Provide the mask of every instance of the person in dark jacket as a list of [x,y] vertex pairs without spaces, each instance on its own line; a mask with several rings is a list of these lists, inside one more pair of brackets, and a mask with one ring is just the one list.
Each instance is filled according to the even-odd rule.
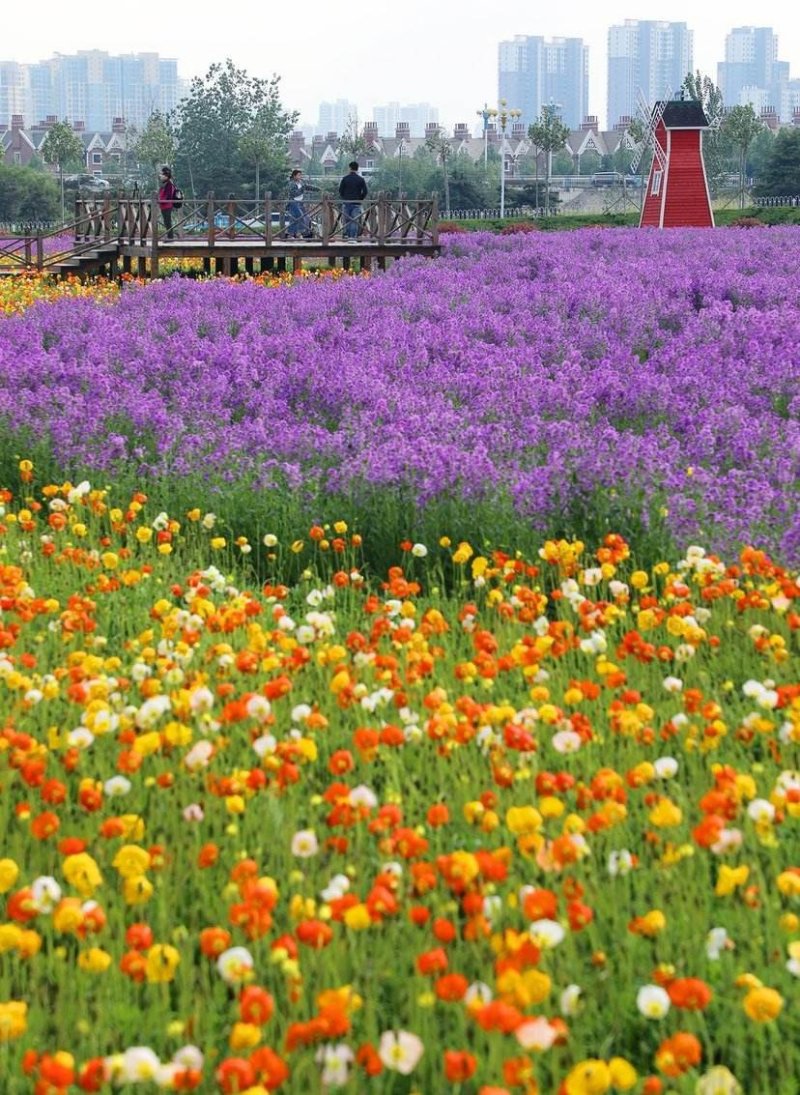
[[288,188],[288,195],[287,212],[289,220],[287,231],[287,236],[291,238],[297,238],[298,234],[302,234],[305,239],[311,238],[310,220],[304,206],[305,187],[302,170],[294,169],[291,173]]
[[342,178],[339,187],[339,195],[343,202],[343,225],[345,237],[350,240],[355,240],[359,234],[361,213],[361,203],[367,195],[367,185],[362,176],[358,174],[359,166],[357,160],[349,163],[349,173]]
[[172,213],[176,190],[172,177],[172,170],[165,165],[161,171],[160,186],[158,195],[160,208],[165,227],[167,231],[167,238],[172,239],[174,235],[172,224]]

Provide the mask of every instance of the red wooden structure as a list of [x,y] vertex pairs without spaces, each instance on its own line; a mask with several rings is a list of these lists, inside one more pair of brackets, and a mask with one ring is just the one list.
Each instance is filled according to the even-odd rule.
[[711,128],[700,102],[680,99],[658,102],[653,110],[648,137],[652,146],[653,158],[641,212],[640,227],[714,227],[714,221],[702,151],[703,131]]

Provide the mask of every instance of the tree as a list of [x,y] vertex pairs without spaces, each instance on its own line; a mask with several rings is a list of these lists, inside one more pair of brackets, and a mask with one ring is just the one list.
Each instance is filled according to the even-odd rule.
[[7,166],[0,163],[0,221],[16,223],[56,220],[59,209],[59,195],[57,185],[51,175],[27,167],[15,166]]
[[800,194],[800,130],[796,129],[783,128],[776,134],[771,154],[767,160],[761,182],[757,188],[757,193],[762,196],[794,196]]
[[444,130],[440,128],[435,132],[429,135],[425,142],[425,146],[432,154],[436,162],[441,164],[443,177],[445,206],[445,215],[449,216],[451,211],[450,188],[450,183],[448,166],[453,153],[453,147]]
[[358,130],[358,121],[356,115],[350,115],[343,133],[337,140],[336,149],[340,168],[352,161],[357,160],[367,149],[365,137]]
[[682,85],[682,90],[692,99],[700,103],[712,129],[703,134],[703,157],[710,190],[716,191],[728,167],[729,151],[727,138],[723,133],[722,125],[725,113],[724,101],[721,90],[708,75],[702,75],[698,69],[694,74],[688,72]]
[[745,199],[745,187],[747,156],[749,147],[761,131],[763,127],[751,104],[739,105],[734,107],[727,113],[723,122],[723,131],[726,138],[730,140],[738,151],[739,195],[739,207],[744,209]]
[[143,131],[133,145],[133,150],[137,163],[146,164],[152,169],[154,183],[158,184],[160,167],[174,163],[176,149],[175,138],[168,119],[159,111],[154,111],[149,117]]
[[71,127],[67,121],[54,123],[50,128],[41,146],[41,153],[45,162],[57,166],[60,179],[61,203],[61,212],[62,222],[65,218],[64,189],[64,171],[66,166],[76,161],[80,162],[81,166],[85,166],[85,155],[83,143]]
[[[212,64],[205,77],[197,77],[192,81],[188,95],[177,107],[176,142],[176,170],[179,177],[188,178],[193,194],[212,192],[223,195],[250,189],[251,169],[256,161],[246,159],[253,150],[252,135],[257,133],[259,143],[258,162],[261,167],[267,166],[265,181],[270,189],[283,189],[288,169],[288,138],[297,120],[297,112],[285,112],[280,101],[279,76],[268,80],[250,76],[229,58],[225,62]],[[269,146],[269,156],[263,160],[263,143]]]
[[557,113],[557,109],[552,103],[543,107],[538,121],[529,126],[528,135],[534,146],[545,154],[545,215],[549,215],[550,205],[550,178],[552,166],[552,155],[564,148],[570,130],[560,119]]

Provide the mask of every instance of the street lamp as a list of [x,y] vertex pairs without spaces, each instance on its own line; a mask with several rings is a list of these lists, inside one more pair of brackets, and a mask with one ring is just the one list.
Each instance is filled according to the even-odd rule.
[[521,110],[514,108],[509,108],[505,99],[500,99],[496,113],[497,121],[500,129],[501,139],[500,143],[501,157],[501,179],[500,202],[500,218],[504,220],[505,210],[505,153],[504,149],[506,130],[509,122],[521,116]]
[[489,108],[485,102],[483,109],[476,112],[478,116],[482,118],[483,122],[484,150],[484,170],[487,171],[488,161],[488,132],[489,120],[497,115],[497,111],[493,108]]

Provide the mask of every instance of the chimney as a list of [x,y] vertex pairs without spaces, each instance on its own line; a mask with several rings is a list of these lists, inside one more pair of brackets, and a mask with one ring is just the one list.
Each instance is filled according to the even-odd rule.
[[410,127],[410,123],[406,121],[396,123],[395,136],[398,141],[402,140],[407,141],[411,139]]
[[125,119],[121,117],[114,117],[112,124],[112,132],[118,134],[125,133],[126,129]]
[[489,123],[486,127],[486,135],[487,139],[490,143],[498,141],[498,132],[497,127],[495,123]]
[[17,114],[13,114],[11,117],[11,131],[18,131],[24,129],[24,120],[23,115]]
[[517,121],[512,123],[511,132],[511,138],[515,140],[521,140],[526,137],[527,129],[525,123]]
[[598,127],[598,116],[590,115],[585,116],[581,125],[581,131],[587,132],[590,131],[597,131]]
[[336,144],[338,140],[338,135],[337,131],[328,131],[326,138],[327,142],[331,144]]
[[368,148],[370,148],[377,144],[379,140],[378,124],[373,121],[364,123],[363,132],[363,137]]
[[779,128],[779,118],[776,109],[771,106],[766,106],[761,112],[760,119],[763,124],[772,131],[777,131]]
[[298,158],[305,146],[305,137],[302,131],[295,131],[291,133],[289,140],[289,147],[290,155],[294,158]]
[[326,140],[325,136],[321,134],[317,134],[312,137],[312,145],[316,148],[324,147]]
[[0,123],[0,134],[4,133],[8,131],[8,125],[4,123]]
[[793,111],[792,118],[792,126],[796,128],[800,128],[800,107],[796,107]]
[[425,138],[427,139],[438,135],[440,128],[437,122],[428,122],[425,126]]
[[85,122],[81,120],[78,120],[74,122],[72,127],[74,132],[79,133],[85,132]]
[[470,136],[469,126],[465,123],[457,123],[454,127],[453,135],[456,140],[469,140]]
[[632,119],[630,115],[621,115],[614,127],[614,132],[624,132],[629,128]]

